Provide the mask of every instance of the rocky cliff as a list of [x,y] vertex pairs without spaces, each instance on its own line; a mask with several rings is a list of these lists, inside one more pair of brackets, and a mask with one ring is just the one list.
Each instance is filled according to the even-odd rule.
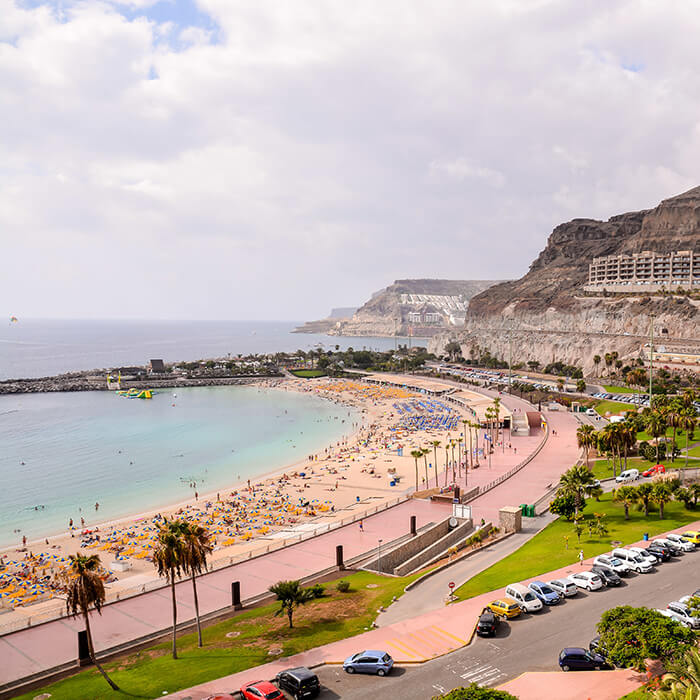
[[462,327],[469,300],[477,294],[498,282],[491,280],[467,280],[407,279],[396,281],[388,287],[376,293],[348,319],[329,318],[306,323],[295,332],[325,332],[333,335],[356,336],[405,336],[409,334],[421,337],[429,337],[446,329]]
[[[581,290],[588,278],[588,263],[595,257],[648,250],[661,253],[683,250],[700,251],[700,186],[687,192],[663,201],[654,209],[622,214],[605,221],[579,218],[557,226],[550,235],[546,246],[521,279],[493,286],[471,299],[463,331],[456,336],[468,354],[470,346],[478,345],[506,357],[508,350],[506,327],[513,327],[512,342],[519,360],[536,359],[544,363],[555,359],[593,369],[592,356],[615,350],[632,358],[642,351],[643,339],[649,332],[650,314],[657,314],[656,328],[664,328],[668,339],[695,339],[700,335],[700,301],[688,297],[638,293],[594,296]],[[443,333],[431,346],[438,351],[450,336]]]

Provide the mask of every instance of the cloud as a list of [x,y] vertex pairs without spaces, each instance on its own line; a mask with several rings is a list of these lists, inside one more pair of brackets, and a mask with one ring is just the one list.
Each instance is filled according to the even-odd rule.
[[397,277],[499,278],[523,274],[555,225],[574,216],[603,217],[648,206],[696,184],[700,151],[700,88],[695,80],[700,64],[695,45],[700,23],[697,2],[660,4],[615,0],[604,7],[548,1],[496,0],[478,5],[450,0],[407,5],[399,0],[305,3],[230,0],[31,3],[0,0],[0,229],[4,256],[16,262],[0,274],[0,300],[22,316],[88,316],[296,318],[325,315],[331,306],[359,303]]

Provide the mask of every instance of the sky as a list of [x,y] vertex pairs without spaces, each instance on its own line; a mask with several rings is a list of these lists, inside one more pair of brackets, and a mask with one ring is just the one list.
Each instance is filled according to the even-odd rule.
[[359,305],[397,278],[504,279],[524,275],[556,224],[578,217],[606,218],[621,212],[652,207],[662,199],[700,185],[700,51],[700,0],[490,0],[486,3],[445,0],[181,0],[81,1],[0,0],[0,314],[43,318],[308,319],[326,316],[332,307]]

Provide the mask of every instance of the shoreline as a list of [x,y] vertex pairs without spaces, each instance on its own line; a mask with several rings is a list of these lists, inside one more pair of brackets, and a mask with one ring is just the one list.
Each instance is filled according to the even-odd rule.
[[[75,533],[79,533],[85,530],[95,531],[98,527],[100,533],[116,526],[146,520],[164,512],[171,514],[175,511],[190,506],[197,506],[200,502],[215,501],[217,493],[236,491],[241,491],[247,488],[248,481],[256,485],[258,481],[278,477],[291,469],[295,471],[304,463],[309,460],[306,456],[284,466],[278,466],[248,479],[221,487],[217,490],[198,494],[198,499],[191,498],[173,503],[167,503],[156,506],[146,511],[140,511],[123,515],[113,519],[88,524],[83,528],[75,528]],[[348,443],[355,441],[364,424],[363,409],[351,403],[338,400],[334,401],[358,412],[358,427],[347,436],[341,436],[341,439],[346,439]],[[27,551],[32,545],[45,546],[47,538],[51,547],[51,540],[66,537],[71,539],[71,530],[46,534],[32,540],[27,540],[26,547]],[[0,556],[12,552],[18,553],[22,549],[20,544],[0,545]],[[268,390],[291,390],[275,384],[270,386],[261,386]],[[322,400],[334,402],[330,397],[318,396]],[[278,381],[283,378],[267,378],[267,381]],[[301,394],[307,393],[296,389],[290,389]],[[323,449],[326,445],[321,445],[318,449]],[[261,378],[258,382],[265,381]]]

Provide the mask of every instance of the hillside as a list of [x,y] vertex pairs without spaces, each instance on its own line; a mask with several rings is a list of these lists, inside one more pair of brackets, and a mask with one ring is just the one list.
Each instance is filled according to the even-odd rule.
[[411,335],[423,337],[429,337],[447,329],[462,327],[469,301],[472,297],[498,282],[489,280],[467,280],[404,279],[396,281],[388,287],[375,294],[348,319],[330,318],[308,322],[294,332],[325,332],[334,335],[359,336],[378,336]]
[[[643,353],[643,338],[649,334],[651,312],[657,315],[656,327],[665,329],[666,343],[697,338],[700,334],[698,327],[700,301],[682,294],[662,294],[647,286],[626,282],[615,290],[625,293],[593,292],[587,287],[590,263],[597,257],[622,254],[629,255],[649,251],[653,254],[666,254],[679,251],[692,251],[700,255],[700,186],[680,195],[664,200],[656,208],[613,216],[607,221],[580,218],[557,226],[552,232],[545,247],[522,278],[493,286],[471,299],[464,327],[458,338],[468,354],[470,346],[479,345],[503,356],[507,349],[507,340],[502,328],[513,325],[513,343],[523,358],[549,362],[553,359],[580,364],[591,370],[593,355],[616,350],[630,359]],[[435,350],[449,338],[445,334],[434,345]]]

